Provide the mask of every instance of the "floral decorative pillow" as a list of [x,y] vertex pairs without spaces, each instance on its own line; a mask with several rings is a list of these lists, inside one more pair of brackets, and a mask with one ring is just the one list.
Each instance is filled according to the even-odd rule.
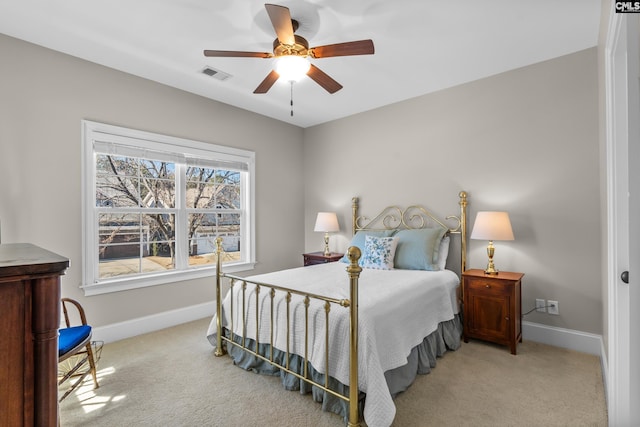
[[394,268],[394,257],[398,241],[398,237],[386,237],[366,236],[364,254],[361,261],[361,265],[365,268],[389,270]]
[[[395,230],[378,230],[374,231],[370,230],[359,230],[353,237],[349,245],[350,246],[355,246],[359,248],[361,252],[361,257],[358,264],[362,267],[362,256],[365,252],[365,244],[366,236],[386,237],[390,237],[394,234]],[[340,261],[349,264],[350,262],[348,257],[346,252]]]

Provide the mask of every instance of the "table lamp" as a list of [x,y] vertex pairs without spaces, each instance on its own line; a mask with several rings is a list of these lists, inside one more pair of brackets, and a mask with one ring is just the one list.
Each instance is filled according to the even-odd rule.
[[493,275],[499,274],[495,267],[493,259],[495,249],[493,245],[493,240],[514,240],[514,236],[509,217],[508,212],[489,211],[477,212],[477,214],[470,238],[477,240],[490,240],[487,247],[488,261],[487,267],[484,274]]
[[339,226],[336,213],[332,212],[319,212],[317,215],[316,221],[314,229],[315,232],[325,232],[324,240],[325,244],[324,251],[324,256],[329,256],[331,253],[329,249],[329,233],[339,231]]

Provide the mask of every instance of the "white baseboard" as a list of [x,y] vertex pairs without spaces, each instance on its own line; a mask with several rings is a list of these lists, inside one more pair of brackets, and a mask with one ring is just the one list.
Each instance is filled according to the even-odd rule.
[[605,354],[602,336],[600,335],[562,328],[524,321],[522,321],[522,327],[523,339],[586,353],[598,356],[602,358]]
[[159,330],[211,316],[215,313],[215,301],[196,305],[129,320],[109,325],[93,328],[92,339],[106,343],[112,342]]

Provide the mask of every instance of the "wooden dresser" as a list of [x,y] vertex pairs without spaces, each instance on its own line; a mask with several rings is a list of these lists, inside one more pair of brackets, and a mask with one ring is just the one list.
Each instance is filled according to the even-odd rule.
[[0,244],[0,426],[32,426],[53,427],[58,425],[57,380],[58,348],[58,329],[60,321],[60,277],[69,265],[68,259],[30,244]]

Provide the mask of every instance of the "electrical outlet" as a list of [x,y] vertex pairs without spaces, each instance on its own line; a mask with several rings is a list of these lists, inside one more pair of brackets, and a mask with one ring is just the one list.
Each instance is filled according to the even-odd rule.
[[546,312],[546,301],[543,299],[536,299],[535,302],[536,311],[539,312]]
[[558,315],[559,315],[559,312],[558,301],[549,300],[548,303],[549,306],[548,311],[549,314]]

